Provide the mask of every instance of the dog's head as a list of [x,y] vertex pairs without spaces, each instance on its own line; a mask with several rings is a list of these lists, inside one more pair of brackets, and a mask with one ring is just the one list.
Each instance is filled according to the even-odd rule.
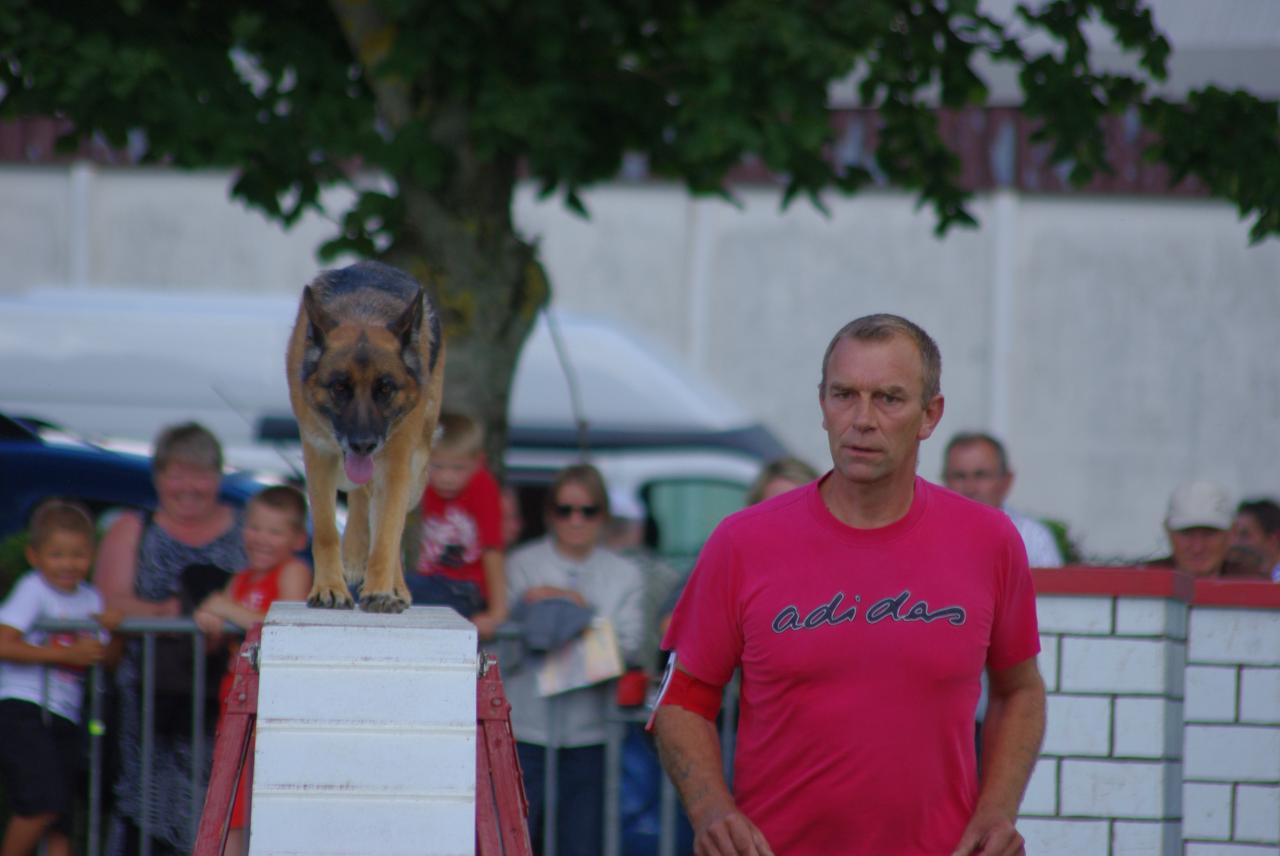
[[423,369],[419,346],[423,314],[423,296],[420,289],[398,317],[385,325],[345,322],[325,310],[309,285],[304,291],[303,301],[308,323],[302,367],[303,391],[310,405],[329,420],[333,432],[343,449],[347,474],[354,483],[363,484],[372,476],[372,457],[386,439],[397,420],[417,406],[422,392]]

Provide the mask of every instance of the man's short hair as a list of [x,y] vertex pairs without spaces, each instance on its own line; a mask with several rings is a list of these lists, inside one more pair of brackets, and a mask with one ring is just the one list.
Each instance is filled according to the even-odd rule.
[[948,459],[953,449],[977,443],[984,443],[990,446],[996,453],[1002,475],[1010,472],[1006,449],[1001,441],[990,434],[983,432],[972,431],[970,432],[960,432],[954,435],[946,445],[943,458],[944,462]]
[[296,488],[286,485],[276,485],[265,488],[253,496],[250,500],[250,505],[261,505],[279,511],[287,513],[295,526],[300,531],[306,532],[307,510],[307,502],[303,493]]
[[926,405],[940,394],[940,383],[942,367],[940,352],[936,344],[926,331],[914,323],[900,316],[886,313],[880,313],[860,317],[848,323],[837,332],[828,345],[823,356],[819,389],[820,395],[825,395],[828,363],[836,346],[842,338],[860,341],[883,341],[898,335],[906,336],[914,343],[921,357],[923,365],[922,383],[923,389],[922,400]]
[[40,503],[32,513],[28,535],[28,544],[34,548],[40,548],[56,531],[68,532],[85,536],[92,544],[96,537],[96,531],[92,516],[86,508],[79,503],[52,497]]
[[484,429],[478,421],[465,414],[453,412],[447,412],[440,415],[438,425],[439,435],[434,444],[433,448],[448,454],[463,456],[479,455],[483,450],[484,440]]
[[1280,532],[1280,504],[1269,498],[1258,498],[1256,499],[1242,501],[1237,508],[1237,514],[1246,514],[1254,518],[1267,536]]

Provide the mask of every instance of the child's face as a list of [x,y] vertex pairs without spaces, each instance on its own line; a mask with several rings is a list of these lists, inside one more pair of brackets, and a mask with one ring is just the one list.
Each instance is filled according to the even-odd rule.
[[250,569],[261,572],[269,571],[306,546],[306,534],[299,529],[292,514],[286,510],[278,509],[258,503],[251,503],[248,509],[243,532],[245,548]]
[[429,483],[436,493],[447,499],[456,497],[462,492],[479,465],[479,454],[458,454],[437,451],[432,453],[429,466]]
[[29,545],[26,549],[26,555],[30,564],[40,572],[45,581],[57,590],[70,593],[75,592],[80,584],[87,578],[93,558],[93,541],[85,534],[73,531],[55,529],[38,545]]

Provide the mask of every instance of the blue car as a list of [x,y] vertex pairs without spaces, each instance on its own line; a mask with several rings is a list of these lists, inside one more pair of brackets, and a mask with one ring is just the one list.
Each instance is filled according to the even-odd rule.
[[[125,507],[154,509],[156,502],[149,457],[110,450],[72,436],[38,420],[0,414],[0,541],[26,528],[31,513],[42,500],[53,496],[84,503],[96,515],[110,508]],[[232,473],[224,477],[221,493],[224,500],[240,507],[264,485],[256,479],[244,473]]]

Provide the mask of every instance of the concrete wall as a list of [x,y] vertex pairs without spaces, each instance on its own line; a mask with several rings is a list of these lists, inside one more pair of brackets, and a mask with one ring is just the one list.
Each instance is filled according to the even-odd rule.
[[1280,856],[1280,616],[1280,589],[1265,582],[1193,582],[1171,571],[1119,569],[1070,569],[1035,572],[1042,643],[1041,666],[1049,692],[1047,738],[1024,800],[1019,827],[1028,841],[1027,851],[1043,855],[1154,856]]
[[[653,340],[708,377],[816,465],[828,460],[815,398],[820,356],[830,336],[844,321],[871,311],[899,311],[930,329],[942,348],[947,411],[937,436],[925,444],[920,471],[936,480],[946,436],[960,429],[990,428],[1006,437],[1018,475],[1013,505],[1066,520],[1091,558],[1131,558],[1165,549],[1160,523],[1168,494],[1179,481],[1195,476],[1216,477],[1238,496],[1280,492],[1280,456],[1275,455],[1274,427],[1280,423],[1280,362],[1274,355],[1280,323],[1280,240],[1249,248],[1246,227],[1226,205],[1197,200],[997,195],[977,199],[973,210],[985,226],[936,239],[931,214],[900,193],[870,192],[850,200],[829,198],[829,218],[800,201],[783,214],[773,190],[745,188],[738,209],[720,201],[692,201],[677,187],[648,183],[609,185],[585,195],[592,219],[585,222],[522,187],[514,211],[521,230],[538,241],[562,308],[606,316]],[[226,198],[226,174],[124,168],[64,169],[0,166],[0,294],[49,283],[293,294],[317,269],[314,251],[333,226],[313,216],[289,233]]]

